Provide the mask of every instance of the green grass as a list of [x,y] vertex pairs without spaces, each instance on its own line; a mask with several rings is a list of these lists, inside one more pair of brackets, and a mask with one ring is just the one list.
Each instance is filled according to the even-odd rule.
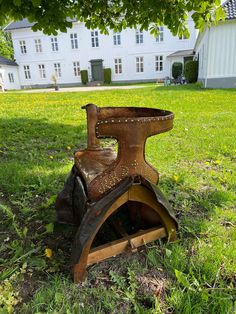
[[[236,90],[204,90],[197,86],[156,87],[151,85],[145,89],[73,93],[50,93],[36,94],[6,93],[0,95],[0,248],[0,313],[179,313],[188,314],[213,313],[217,314],[236,313],[236,173]],[[175,209],[180,225],[177,242],[170,244],[160,241],[143,249],[137,254],[120,256],[89,268],[87,281],[79,285],[73,284],[70,277],[69,262],[74,229],[56,224],[54,204],[56,196],[61,189],[65,178],[73,163],[73,151],[86,145],[86,118],[81,106],[91,102],[101,106],[141,106],[166,109],[175,112],[175,125],[172,131],[150,138],[147,143],[146,152],[147,160],[160,172],[160,185]],[[52,258],[47,258],[44,253],[45,248],[51,248],[53,252]]]

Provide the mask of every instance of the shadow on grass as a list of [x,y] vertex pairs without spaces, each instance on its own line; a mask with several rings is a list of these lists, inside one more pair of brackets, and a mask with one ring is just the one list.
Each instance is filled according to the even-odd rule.
[[27,191],[34,191],[36,195],[45,192],[48,187],[50,192],[57,190],[60,183],[64,181],[66,173],[72,164],[73,154],[78,148],[84,148],[86,145],[86,126],[81,123],[76,126],[57,123],[52,123],[47,120],[42,120],[22,118],[15,118],[11,119],[2,119],[0,122],[1,126],[2,142],[0,145],[1,154],[0,175],[0,185],[3,192],[7,194],[14,193],[18,194]]

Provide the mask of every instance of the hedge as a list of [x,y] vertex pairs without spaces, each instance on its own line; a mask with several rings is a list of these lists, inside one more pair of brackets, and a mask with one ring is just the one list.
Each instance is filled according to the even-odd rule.
[[110,84],[111,82],[111,68],[104,68],[104,83],[106,84]]
[[185,63],[184,71],[184,75],[186,79],[187,83],[193,83],[197,82],[198,76],[198,61],[196,61],[190,60]]
[[86,70],[81,70],[80,72],[81,76],[81,80],[84,85],[86,85],[88,82],[88,71]]
[[183,64],[180,62],[174,62],[172,65],[172,77],[175,79],[179,78],[177,77],[181,75],[182,75],[183,69]]

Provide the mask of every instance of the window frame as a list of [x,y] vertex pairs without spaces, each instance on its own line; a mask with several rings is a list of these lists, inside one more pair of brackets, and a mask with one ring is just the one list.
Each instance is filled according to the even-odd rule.
[[42,43],[41,39],[34,39],[36,53],[42,53],[43,52],[42,47]]
[[116,58],[114,58],[115,72],[116,75],[119,75],[123,74],[122,58],[118,57]]
[[81,71],[80,68],[80,62],[78,61],[73,61],[73,67],[74,77],[78,77],[81,76],[80,71]]
[[54,68],[55,74],[58,78],[61,77],[62,77],[61,64],[62,63],[57,62],[55,63],[54,64]]
[[140,56],[136,57],[136,73],[144,73],[144,58],[143,56]]
[[52,52],[58,52],[59,51],[58,38],[56,37],[50,37],[51,42],[51,46]]
[[15,81],[14,80],[14,76],[12,72],[9,72],[8,75],[9,83],[14,83]]
[[23,68],[26,81],[27,80],[31,79],[30,66],[28,65],[23,65]]
[[20,46],[21,54],[27,54],[27,52],[26,41],[24,40],[19,40]]
[[38,64],[39,73],[40,77],[40,79],[46,79],[46,69],[45,64]]
[[156,55],[155,58],[155,71],[158,72],[163,72],[164,68],[164,59],[163,55]]
[[71,33],[70,35],[71,47],[73,50],[76,49],[78,49],[78,37],[77,33]]
[[121,33],[119,32],[114,32],[113,35],[113,45],[116,46],[120,46],[121,44]]
[[136,44],[143,44],[144,42],[144,37],[143,30],[141,31],[140,29],[136,29],[135,36],[135,40]]
[[164,42],[164,28],[165,27],[161,26],[159,28],[159,33],[156,38],[156,42],[159,43]]
[[99,46],[99,35],[98,30],[92,30],[91,33],[91,42],[92,48],[98,48]]

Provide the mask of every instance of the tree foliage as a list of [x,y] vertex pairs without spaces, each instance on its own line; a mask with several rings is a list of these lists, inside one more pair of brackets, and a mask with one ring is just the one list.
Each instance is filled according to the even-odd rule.
[[87,28],[99,28],[102,33],[108,33],[108,29],[113,29],[118,32],[127,27],[134,27],[141,26],[141,29],[149,30],[154,34],[158,34],[158,26],[164,25],[168,27],[174,35],[184,36],[189,37],[189,31],[187,26],[188,14],[191,12],[196,28],[203,29],[205,23],[209,25],[218,21],[224,17],[224,12],[220,4],[220,0],[155,0],[75,0],[0,0],[0,25],[3,25],[7,18],[15,20],[20,20],[24,18],[28,18],[30,22],[34,22],[33,31],[41,30],[46,34],[52,34],[56,35],[58,31],[66,32],[66,28],[72,26],[71,18],[76,18],[78,21],[85,22]]
[[0,56],[2,56],[8,59],[12,59],[12,61],[14,57],[13,44],[12,46],[11,34],[3,32],[3,31],[0,27]]

